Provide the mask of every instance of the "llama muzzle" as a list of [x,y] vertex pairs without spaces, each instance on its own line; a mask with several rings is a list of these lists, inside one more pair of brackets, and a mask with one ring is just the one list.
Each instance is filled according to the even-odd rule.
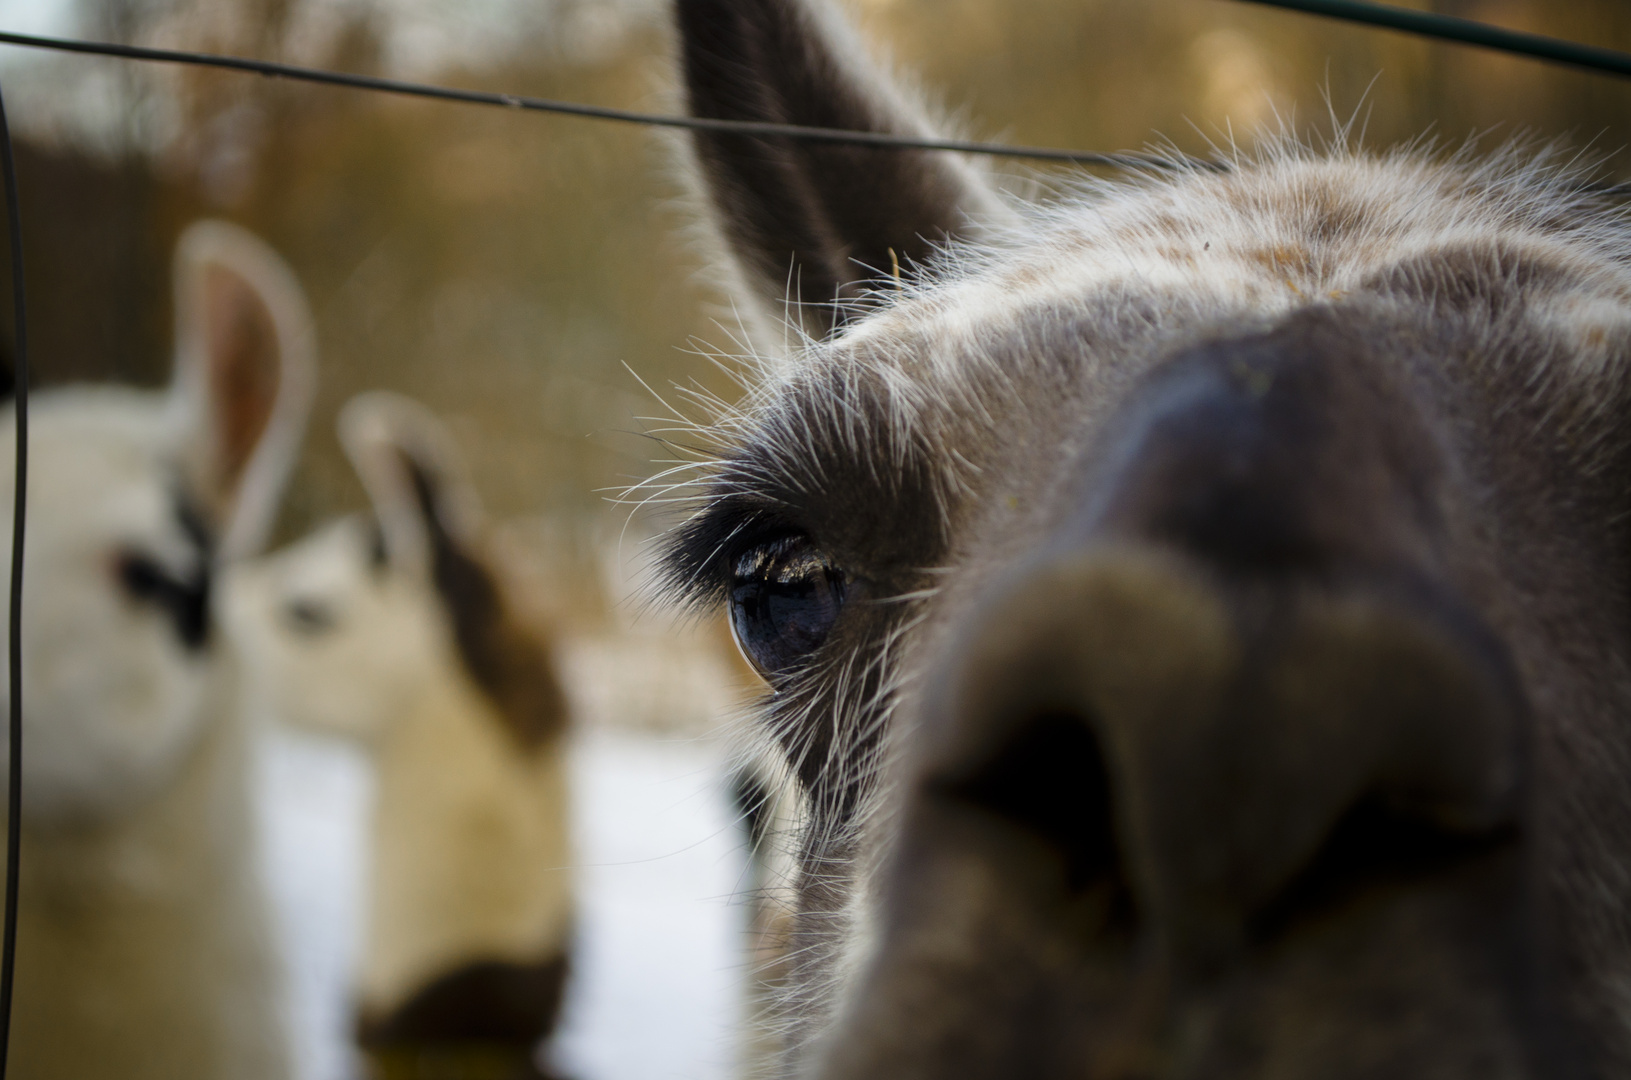
[[[989,1062],[996,1076],[1033,1054],[1036,1076],[1091,1062],[1090,1076],[1169,1076],[1180,1032],[1253,1011],[1258,982],[1313,988],[1340,977],[1362,998],[1353,969],[1310,943],[1333,918],[1380,958],[1430,940],[1433,975],[1500,996],[1490,942],[1522,936],[1486,932],[1519,917],[1527,702],[1508,650],[1463,587],[1443,570],[1456,516],[1443,482],[1451,472],[1424,418],[1382,364],[1341,341],[1340,330],[1315,318],[1262,335],[1178,354],[1133,394],[1121,425],[1083,458],[1081,481],[1052,536],[998,574],[947,635],[917,706],[912,768],[866,989],[835,1040],[833,1076],[982,1074],[970,1062]],[[1380,972],[1371,988],[1380,999],[1414,990]],[[1369,923],[1347,917],[1356,903],[1394,913]],[[917,1026],[901,1024],[915,1000],[936,1003]],[[1297,970],[1267,977],[1294,940]],[[872,1030],[866,1015],[892,1017],[887,1029]]]

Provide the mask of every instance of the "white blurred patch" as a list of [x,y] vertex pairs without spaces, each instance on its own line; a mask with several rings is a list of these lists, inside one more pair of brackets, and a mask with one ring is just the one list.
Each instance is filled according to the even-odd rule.
[[262,723],[256,775],[271,896],[288,972],[289,1014],[294,1044],[295,1080],[348,1080],[359,1075],[351,1042],[350,986],[360,953],[368,862],[369,812],[373,790],[373,770],[365,752],[355,744]]
[[736,1075],[743,1004],[745,909],[732,899],[747,881],[746,843],[725,795],[726,750],[718,742],[592,728],[580,733],[572,754],[576,843],[581,865],[577,963],[561,1034],[551,1055],[565,1074],[587,1080],[721,1080]]

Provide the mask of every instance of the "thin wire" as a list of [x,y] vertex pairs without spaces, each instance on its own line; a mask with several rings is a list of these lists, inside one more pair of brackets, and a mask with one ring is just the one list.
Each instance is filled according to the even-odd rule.
[[1469,19],[1399,8],[1363,0],[1242,0],[1247,2],[1407,32],[1415,35],[1486,48],[1624,77],[1631,77],[1631,53],[1501,28]]
[[494,106],[650,126],[670,127],[756,137],[776,137],[812,142],[891,149],[949,151],[1131,169],[1224,168],[1219,162],[1140,153],[1108,153],[948,139],[905,137],[874,132],[774,123],[656,114],[520,95],[454,88],[214,54],[57,38],[0,31],[0,44],[147,61],[226,69],[313,83],[470,104]]
[[0,1080],[4,1080],[8,1063],[14,979],[20,857],[22,710],[21,624],[27,471],[29,373],[26,326],[26,303],[19,200],[13,145],[2,98],[0,94],[0,163],[3,167],[10,235],[15,325],[15,426],[16,434],[13,521],[8,624],[9,714],[9,771],[3,940],[0,944]]

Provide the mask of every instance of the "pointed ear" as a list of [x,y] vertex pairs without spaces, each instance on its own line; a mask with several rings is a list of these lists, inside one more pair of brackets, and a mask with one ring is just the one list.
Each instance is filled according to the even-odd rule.
[[290,269],[270,248],[247,231],[224,222],[208,221],[189,226],[178,242],[175,260],[177,363],[173,394],[193,426],[186,464],[197,495],[220,529],[219,559],[232,560],[262,548],[271,529],[282,489],[297,456],[315,387],[315,332],[308,304]]
[[406,572],[429,576],[437,546],[451,544],[465,549],[472,545],[482,519],[481,506],[445,425],[428,409],[408,397],[385,391],[373,391],[353,397],[341,411],[338,425],[341,442],[368,494],[381,527],[387,558],[393,567]]
[[[775,312],[790,298],[806,306],[788,312],[814,337],[826,336],[844,318],[844,308],[830,302],[853,299],[890,276],[894,266],[924,261],[933,245],[1003,213],[1001,202],[973,167],[947,152],[890,150],[696,132],[692,144],[716,222],[748,287]],[[682,65],[689,110],[694,116],[853,129],[918,137],[933,135],[930,123],[901,90],[865,65],[865,51],[832,11],[805,0],[676,0]]]

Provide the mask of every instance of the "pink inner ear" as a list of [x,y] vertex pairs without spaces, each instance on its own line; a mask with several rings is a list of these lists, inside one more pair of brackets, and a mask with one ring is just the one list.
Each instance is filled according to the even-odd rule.
[[277,395],[279,378],[278,341],[272,314],[254,289],[230,271],[217,265],[206,268],[202,291],[207,335],[209,393],[219,452],[219,475],[227,492],[235,488],[270,419]]

